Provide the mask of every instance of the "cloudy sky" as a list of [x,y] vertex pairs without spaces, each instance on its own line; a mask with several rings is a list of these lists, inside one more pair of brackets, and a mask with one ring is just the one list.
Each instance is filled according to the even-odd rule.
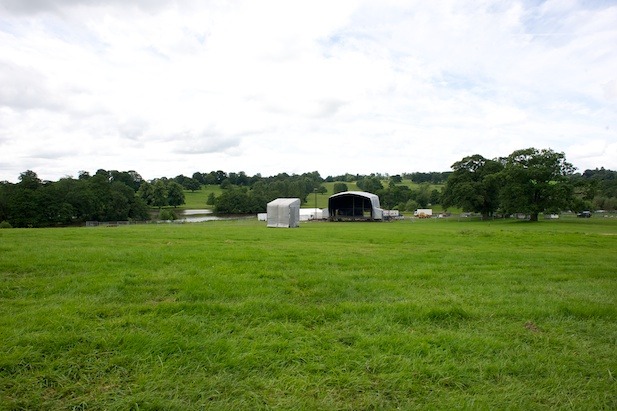
[[550,148],[562,152],[580,170],[601,167],[617,170],[617,1],[585,0],[511,1],[473,0],[467,1],[237,0],[0,0],[0,180],[16,181],[21,172],[32,169],[43,179],[52,180],[98,169],[137,170],[145,179],[219,170],[267,175],[319,171],[323,176],[349,173],[443,171],[466,155],[503,156],[523,147]]

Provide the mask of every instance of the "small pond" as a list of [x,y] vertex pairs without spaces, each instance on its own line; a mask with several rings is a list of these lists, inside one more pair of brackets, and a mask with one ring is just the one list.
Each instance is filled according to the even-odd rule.
[[189,209],[185,210],[182,210],[182,212],[178,213],[178,221],[182,221],[191,223],[222,220],[230,220],[252,218],[256,218],[253,216],[243,216],[213,215],[212,210],[208,209]]

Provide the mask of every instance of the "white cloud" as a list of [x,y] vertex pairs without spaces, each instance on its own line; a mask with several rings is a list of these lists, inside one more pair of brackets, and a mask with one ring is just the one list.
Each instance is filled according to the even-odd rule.
[[602,85],[603,87],[604,93],[604,97],[608,100],[612,100],[617,99],[617,78],[608,81]]
[[28,2],[1,0],[0,27],[0,179],[15,180],[20,172],[33,168],[42,178],[53,179],[96,168],[136,170],[148,179],[217,169],[267,174],[318,170],[323,174],[445,170],[465,155],[478,153],[488,157],[507,156],[512,150],[534,146],[562,151],[579,169],[601,167],[616,169],[617,58],[613,52],[617,39],[617,6],[576,1],[519,2],[487,1],[480,2],[326,1],[301,2],[271,1],[202,2],[190,0],[139,2],[77,0]]

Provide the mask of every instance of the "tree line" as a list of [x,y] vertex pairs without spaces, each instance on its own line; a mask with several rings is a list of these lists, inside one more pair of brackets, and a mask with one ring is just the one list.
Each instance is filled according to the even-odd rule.
[[507,215],[518,213],[526,213],[532,221],[537,221],[539,213],[555,213],[565,210],[579,211],[593,209],[595,205],[611,210],[615,210],[617,189],[616,172],[602,169],[593,171],[588,170],[578,175],[571,163],[567,162],[564,154],[548,149],[529,148],[515,151],[508,156],[494,159],[488,159],[478,154],[465,157],[452,165],[453,172],[449,177],[442,193],[441,201],[444,207],[456,206],[468,211],[480,213],[485,218],[498,214]]
[[28,170],[20,174],[18,183],[0,182],[0,220],[14,227],[44,227],[68,225],[90,221],[117,221],[136,220],[141,221],[150,219],[150,207],[176,206],[184,203],[184,192],[182,186],[173,180],[161,179],[150,182],[146,181],[135,171],[99,170],[93,175],[84,171],[80,172],[78,178],[66,177],[54,182],[41,180],[35,172]]
[[248,179],[242,179],[238,180],[234,178],[223,179],[220,184],[223,191],[220,196],[210,199],[215,212],[225,214],[239,214],[265,212],[268,202],[280,197],[299,198],[304,204],[309,194],[316,192],[325,194],[326,190],[322,184],[323,180],[317,171],[298,175],[290,175],[283,173],[270,177],[264,178],[260,176]]
[[14,184],[6,182],[0,183],[0,221],[5,221],[14,227],[44,227],[69,224],[91,220],[110,221],[126,220],[130,219],[143,220],[148,218],[148,205],[135,195],[142,181],[141,177],[135,172],[124,172],[99,170],[92,176],[86,172],[82,172],[77,179],[69,177],[63,178],[56,182],[42,181],[35,172],[29,170],[20,174],[18,183]]
[[355,182],[367,177],[375,177],[381,181],[392,181],[400,183],[403,179],[411,181],[418,184],[424,183],[437,184],[444,184],[451,173],[451,171],[447,171],[445,172],[422,172],[404,173],[401,175],[395,175],[391,176],[387,174],[377,173],[373,173],[369,175],[353,174],[348,173],[336,176],[329,176],[325,178],[324,182]]
[[[438,204],[446,208],[457,207],[489,217],[497,214],[528,213],[533,220],[542,212],[556,212],[560,210],[604,209],[610,211],[617,209],[617,172],[602,168],[576,173],[574,167],[566,161],[564,154],[547,149],[541,150],[530,148],[516,151],[506,157],[488,159],[479,154],[465,157],[452,165],[452,171],[395,175],[373,174],[367,175],[347,174],[322,178],[317,171],[298,175],[283,173],[266,178],[258,174],[250,176],[243,172],[225,172],[221,170],[206,172],[196,172],[189,176],[179,175],[173,178],[164,177],[146,181],[136,171],[98,170],[94,175],[81,171],[78,178],[66,177],[55,182],[43,181],[30,169],[20,174],[18,183],[0,182],[0,221],[14,227],[42,227],[75,224],[91,220],[102,221],[147,220],[154,210],[169,206],[177,207],[185,203],[184,190],[197,191],[204,185],[217,185],[223,190],[219,196],[210,195],[207,202],[219,214],[240,214],[264,212],[268,202],[280,197],[295,197],[306,203],[309,194],[326,192],[323,182],[334,182],[334,193],[348,190],[348,183],[355,183],[359,189],[377,194],[383,208],[409,211]],[[417,184],[413,189],[404,184],[402,180],[411,180]]]

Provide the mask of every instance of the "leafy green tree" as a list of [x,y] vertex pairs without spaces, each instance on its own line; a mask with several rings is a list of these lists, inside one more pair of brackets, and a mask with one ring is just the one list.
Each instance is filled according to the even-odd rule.
[[0,181],[0,221],[8,220],[8,207],[9,201],[8,201],[10,194],[12,190],[12,184],[6,181]]
[[37,202],[39,206],[38,215],[36,226],[43,226],[66,225],[72,223],[75,213],[75,211],[72,205],[68,203],[65,195],[61,190],[61,186],[57,183],[49,183],[37,190],[36,194]]
[[504,168],[500,174],[502,186],[500,193],[501,205],[506,213],[529,213],[531,221],[537,221],[540,212],[555,212],[567,208],[572,204],[573,196],[573,189],[570,177],[575,169],[571,164],[567,162],[563,153],[558,153],[550,149],[543,149],[530,148],[515,151],[504,159]]
[[333,188],[334,194],[335,194],[348,191],[348,185],[342,182],[336,182],[335,184],[334,182]]
[[112,183],[109,188],[109,195],[105,203],[106,203],[104,220],[113,221],[121,221],[128,220],[131,207],[131,199],[136,195],[132,188],[123,183],[117,181]]
[[201,187],[201,183],[197,180],[193,178],[186,177],[183,181],[182,186],[186,189],[191,191],[194,192],[200,189]]
[[503,165],[497,161],[487,159],[477,153],[476,155],[468,156],[457,162],[452,165],[453,172],[448,178],[442,197],[442,205],[446,208],[453,206],[457,206],[466,211],[480,212],[485,220],[489,217],[499,208],[499,193],[500,183],[499,174],[503,169]]
[[206,182],[203,173],[199,172],[196,172],[192,174],[192,178],[197,181],[201,184],[206,184]]
[[167,188],[167,204],[176,207],[185,203],[185,196],[183,191],[183,187],[175,181],[172,181],[167,184],[166,190]]
[[617,210],[617,197],[608,197],[610,198],[602,197],[598,197],[594,199],[595,210],[604,210],[613,211]]
[[215,184],[222,184],[228,178],[227,173],[221,170],[218,170],[215,172],[210,173],[215,175]]
[[39,225],[42,214],[41,203],[39,200],[40,195],[38,192],[43,186],[42,182],[38,177],[36,173],[30,170],[28,170],[20,174],[18,183],[12,186],[9,190],[9,196],[7,200],[7,210],[9,218],[9,222],[15,227],[35,227]]
[[214,205],[215,203],[216,198],[214,193],[212,192],[210,192],[207,198],[206,203],[208,205]]
[[418,203],[414,200],[409,199],[405,204],[405,208],[403,208],[407,211],[414,211],[419,208],[419,207]]
[[94,215],[95,211],[95,196],[89,186],[89,180],[81,177],[77,180],[69,178],[59,180],[56,184],[61,195],[64,196],[66,202],[72,205],[74,212],[74,217],[76,221],[86,221],[96,219]]
[[583,200],[587,200],[591,207],[600,210],[608,210],[612,211],[616,209],[615,204],[617,204],[617,171],[613,171],[602,168],[591,170],[587,170],[581,175],[575,176],[575,183],[577,195],[582,197]]
[[20,187],[31,190],[36,190],[42,186],[42,182],[34,171],[30,170],[21,173],[19,177],[20,182],[18,183]]
[[430,203],[433,204],[439,204],[442,202],[441,197],[441,193],[439,190],[435,189],[432,189],[430,195]]
[[244,171],[240,171],[239,173],[231,172],[228,175],[228,179],[231,184],[241,186],[248,186],[250,181],[249,177],[248,177]]
[[105,170],[99,169],[94,175],[87,180],[87,186],[89,190],[93,195],[92,197],[93,201],[93,212],[91,218],[98,221],[109,221],[109,200],[111,196],[110,189],[110,174]]
[[140,221],[150,220],[150,214],[149,216],[148,208],[144,201],[136,195],[133,195],[131,202],[130,200],[129,218],[133,220]]
[[411,193],[410,199],[415,200],[421,208],[427,207],[431,202],[431,192],[429,183],[425,182],[420,184],[417,189],[412,190]]
[[158,207],[160,208],[167,205],[167,189],[165,183],[159,179],[153,184],[152,195],[152,206]]
[[216,198],[214,210],[215,212],[223,214],[243,214],[249,212],[250,208],[250,203],[251,201],[249,197],[248,190],[244,187],[231,186]]
[[200,182],[205,185],[216,185],[221,183],[218,180],[218,175],[215,171],[211,171],[211,172],[207,174],[203,173],[201,174],[201,178]]
[[365,177],[357,181],[356,185],[362,190],[371,193],[375,193],[379,190],[383,189],[383,185],[380,179],[376,176],[372,175],[372,176]]
[[382,206],[388,209],[397,208],[400,204],[404,204],[410,199],[412,195],[412,191],[409,187],[402,185],[395,185],[391,180],[387,189],[379,190],[377,193],[380,198],[380,202]]
[[110,181],[115,181],[122,182],[134,190],[132,191],[137,191],[144,179],[134,170],[121,172],[116,170],[113,170],[109,172],[110,177]]
[[146,181],[141,184],[141,185],[138,191],[137,192],[137,196],[143,200],[148,206],[154,206],[154,185]]

